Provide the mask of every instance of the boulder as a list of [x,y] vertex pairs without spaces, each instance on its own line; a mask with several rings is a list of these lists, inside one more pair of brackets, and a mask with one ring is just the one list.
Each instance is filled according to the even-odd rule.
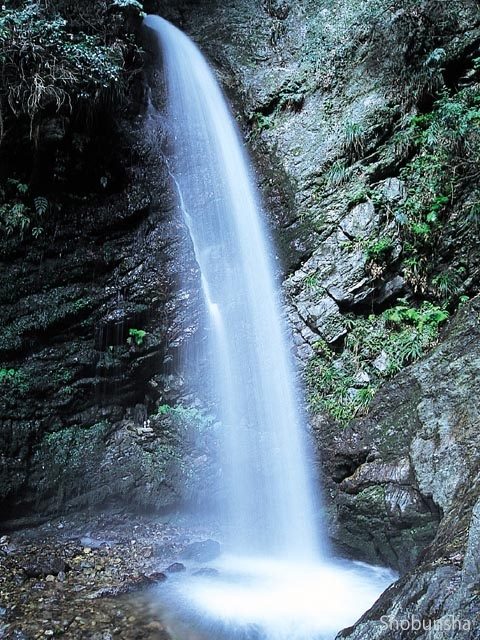
[[181,555],[182,558],[188,560],[193,560],[197,562],[207,562],[216,558],[221,554],[221,544],[211,539],[201,541],[195,542],[188,545],[183,551]]

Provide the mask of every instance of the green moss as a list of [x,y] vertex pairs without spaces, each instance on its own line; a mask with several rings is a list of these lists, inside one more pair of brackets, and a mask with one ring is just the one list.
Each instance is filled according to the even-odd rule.
[[36,451],[34,455],[37,461],[41,460],[44,466],[48,465],[59,470],[60,476],[67,476],[81,470],[87,470],[93,465],[103,449],[102,442],[110,426],[108,422],[101,422],[88,427],[73,426],[62,430],[46,434]]
[[348,205],[349,207],[353,207],[359,204],[368,200],[372,195],[372,189],[368,186],[361,182],[357,182],[357,184],[353,185],[347,195]]
[[384,515],[385,507],[385,487],[378,485],[369,487],[368,487],[357,494],[355,498],[356,507],[362,512],[372,515],[376,513],[382,516]]

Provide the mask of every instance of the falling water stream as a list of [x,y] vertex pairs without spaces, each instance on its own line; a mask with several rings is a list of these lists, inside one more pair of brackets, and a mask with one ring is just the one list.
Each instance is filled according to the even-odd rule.
[[305,449],[304,426],[298,400],[302,391],[297,387],[274,272],[271,247],[252,173],[234,120],[211,69],[196,45],[182,32],[159,16],[147,16],[145,24],[158,42],[165,83],[169,143],[167,151],[169,168],[178,203],[188,228],[201,276],[202,291],[209,321],[207,348],[211,375],[202,381],[210,396],[215,398],[222,427],[221,454],[225,500],[223,512],[228,552],[217,561],[218,576],[176,579],[173,590],[179,607],[202,620],[221,637],[260,637],[275,640],[306,640],[312,638],[332,638],[343,627],[354,622],[392,580],[392,575],[386,570],[329,559],[325,538],[315,517],[319,510]]

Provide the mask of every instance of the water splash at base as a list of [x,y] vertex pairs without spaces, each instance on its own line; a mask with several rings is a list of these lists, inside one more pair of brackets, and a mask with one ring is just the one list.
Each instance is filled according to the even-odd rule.
[[340,630],[354,624],[396,577],[390,570],[358,562],[340,561],[310,565],[279,561],[271,558],[224,556],[208,567],[219,572],[211,576],[182,575],[159,589],[158,596],[167,606],[165,616],[173,637],[218,640],[333,640]]

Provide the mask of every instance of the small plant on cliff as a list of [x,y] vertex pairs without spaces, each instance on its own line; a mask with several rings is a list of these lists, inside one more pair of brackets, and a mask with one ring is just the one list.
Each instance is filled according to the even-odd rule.
[[327,169],[324,174],[324,178],[327,188],[337,187],[345,183],[349,178],[351,174],[351,171],[344,161],[336,160]]
[[0,385],[7,385],[11,388],[16,389],[20,391],[28,391],[28,386],[27,381],[23,373],[17,369],[11,368],[0,368]]
[[0,229],[7,236],[11,236],[16,235],[22,238],[27,230],[31,229],[32,236],[36,238],[43,233],[43,229],[40,225],[40,221],[47,211],[49,207],[49,202],[45,197],[41,196],[31,197],[29,185],[28,185],[16,179],[10,178],[0,185]]
[[249,119],[249,123],[252,129],[252,135],[254,136],[259,134],[263,131],[270,129],[273,125],[273,118],[269,115],[264,115],[261,111],[256,111],[251,114]]
[[383,262],[387,259],[393,248],[393,241],[390,237],[386,236],[376,240],[368,242],[365,250],[366,256],[369,261],[377,262]]
[[144,330],[133,328],[129,328],[129,336],[127,339],[127,343],[131,345],[134,344],[137,346],[141,346],[143,343],[146,335],[146,331]]
[[361,123],[350,121],[344,125],[344,151],[351,160],[355,160],[361,156],[364,150],[365,142],[365,132],[364,127]]
[[379,315],[372,315],[365,318],[351,315],[346,317],[346,326],[348,333],[342,349],[339,353],[322,340],[316,345],[316,354],[307,367],[307,380],[309,391],[310,403],[314,411],[325,411],[341,424],[346,424],[355,417],[367,413],[369,405],[377,390],[382,383],[405,366],[413,362],[426,353],[437,342],[440,327],[448,317],[448,311],[425,301],[418,307],[409,306],[405,300]]
[[0,383],[2,383],[5,381],[14,379],[17,374],[16,370],[12,368],[7,369],[5,368],[1,368],[0,371]]
[[447,305],[451,300],[459,295],[462,287],[462,280],[465,274],[465,270],[461,268],[456,270],[452,269],[447,270],[433,277],[431,283],[433,289],[438,297]]
[[201,430],[211,427],[215,422],[215,418],[211,415],[195,407],[190,407],[179,404],[174,406],[167,404],[161,404],[157,410],[157,415],[162,416],[171,416],[174,420],[187,425],[194,426]]

